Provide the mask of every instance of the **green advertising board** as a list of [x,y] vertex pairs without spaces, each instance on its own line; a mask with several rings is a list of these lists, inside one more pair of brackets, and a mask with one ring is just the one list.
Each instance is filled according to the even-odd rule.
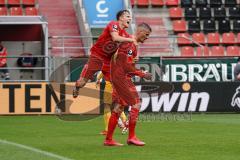
[[75,59],[71,59],[70,62],[70,74],[71,72],[70,77],[71,82],[73,82],[77,80],[78,80],[79,77],[84,66],[87,62],[88,58],[73,58]]
[[[79,77],[79,76],[81,73],[83,67],[87,62],[88,58],[75,58],[70,60],[70,73],[71,71],[70,80],[72,81],[76,81]],[[158,68],[159,65],[160,67],[160,58],[158,57],[140,57],[138,63],[139,64],[143,64],[141,65],[145,67],[141,67],[142,69],[146,67],[148,71],[154,70],[154,68]],[[149,66],[148,64],[151,64],[153,65],[150,65],[150,69],[148,66]]]
[[[151,81],[155,81],[155,82],[159,81],[184,82],[188,81],[189,82],[216,82],[214,81],[221,82],[228,82],[233,81],[233,72],[237,57],[233,57],[211,58],[212,57],[206,58],[185,58],[187,59],[173,57],[169,58],[163,57],[162,58],[158,57],[140,57],[136,65],[137,68],[150,72],[153,76]],[[72,59],[70,64],[71,74],[71,81],[75,81],[78,79],[84,64],[87,62],[87,58],[81,58],[77,59]],[[145,81],[136,77],[134,80],[136,82]]]
[[177,58],[165,59],[164,58],[163,63],[166,67],[166,72],[163,79],[167,81],[180,82],[188,81],[191,82],[204,81],[202,82],[211,81],[219,81],[217,82],[224,81],[233,81],[233,73],[234,67],[236,63],[236,58],[232,57],[228,57],[224,58],[225,57],[221,58],[207,58],[195,59],[197,58],[192,59],[188,58],[189,59],[175,59]]

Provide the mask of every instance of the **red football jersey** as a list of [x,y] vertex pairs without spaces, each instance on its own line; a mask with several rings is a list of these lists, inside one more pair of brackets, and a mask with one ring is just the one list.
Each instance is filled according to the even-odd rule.
[[104,76],[104,78],[106,81],[110,81],[110,76],[111,78],[110,73],[110,63],[104,63],[102,67],[102,72]]
[[135,44],[134,46],[134,43],[129,42],[125,42],[120,44],[116,58],[117,59],[112,59],[111,64],[111,78],[113,86],[114,91],[113,92],[113,101],[114,101],[124,106],[133,105],[134,105],[140,102],[138,94],[136,90],[135,86],[131,80],[129,74],[133,75],[137,75],[142,77],[145,74],[140,70],[135,68],[135,64],[134,59],[137,55],[137,48]]
[[119,43],[113,41],[112,39],[111,32],[118,32],[119,35],[123,37],[130,37],[130,36],[125,30],[120,28],[119,23],[116,21],[111,21],[106,27],[103,31],[103,32],[98,39],[91,49],[91,54],[95,55],[101,58],[105,61],[110,62],[112,55],[117,51]]
[[114,70],[118,70],[123,73],[127,75],[136,75],[142,77],[146,74],[140,70],[135,68],[135,64],[134,60],[137,55],[137,48],[135,44],[131,42],[124,42],[120,44],[117,55],[117,59],[115,63],[112,62],[112,64],[114,64],[111,69]]

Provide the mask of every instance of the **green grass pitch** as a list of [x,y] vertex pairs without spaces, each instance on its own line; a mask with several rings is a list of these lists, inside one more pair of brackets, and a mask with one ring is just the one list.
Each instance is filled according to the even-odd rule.
[[[60,159],[65,160],[69,159],[80,160],[236,160],[240,159],[239,155],[240,151],[240,118],[239,114],[193,114],[191,119],[182,119],[180,120],[168,119],[144,122],[140,121],[137,126],[137,131],[138,137],[146,142],[146,146],[142,147],[128,146],[126,142],[127,135],[121,135],[119,129],[116,130],[115,139],[120,142],[126,144],[122,147],[104,147],[103,144],[104,137],[98,134],[103,128],[102,116],[88,121],[65,122],[60,120],[55,116],[0,116],[0,160],[45,160]],[[21,147],[24,145],[29,148]],[[52,156],[53,153],[56,157]]]

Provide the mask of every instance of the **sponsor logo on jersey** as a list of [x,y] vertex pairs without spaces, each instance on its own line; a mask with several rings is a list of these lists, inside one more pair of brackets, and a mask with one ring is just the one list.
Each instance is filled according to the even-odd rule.
[[131,50],[128,51],[128,56],[132,56],[133,55],[133,51]]
[[118,31],[118,26],[117,25],[113,25],[112,27],[114,31]]

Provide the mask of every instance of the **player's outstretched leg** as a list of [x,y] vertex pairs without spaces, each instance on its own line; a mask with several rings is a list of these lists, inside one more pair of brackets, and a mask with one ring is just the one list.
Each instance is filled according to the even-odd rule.
[[127,142],[127,144],[132,145],[140,146],[144,146],[145,144],[145,143],[137,138],[135,133],[135,129],[138,117],[139,112],[139,108],[138,107],[134,107],[134,105],[131,109],[129,119],[129,134]]
[[73,98],[77,98],[78,97],[80,88],[84,87],[88,81],[88,80],[89,79],[83,78],[86,74],[88,67],[87,63],[85,66],[84,64],[84,67],[82,71],[79,79],[77,80],[73,89]]

